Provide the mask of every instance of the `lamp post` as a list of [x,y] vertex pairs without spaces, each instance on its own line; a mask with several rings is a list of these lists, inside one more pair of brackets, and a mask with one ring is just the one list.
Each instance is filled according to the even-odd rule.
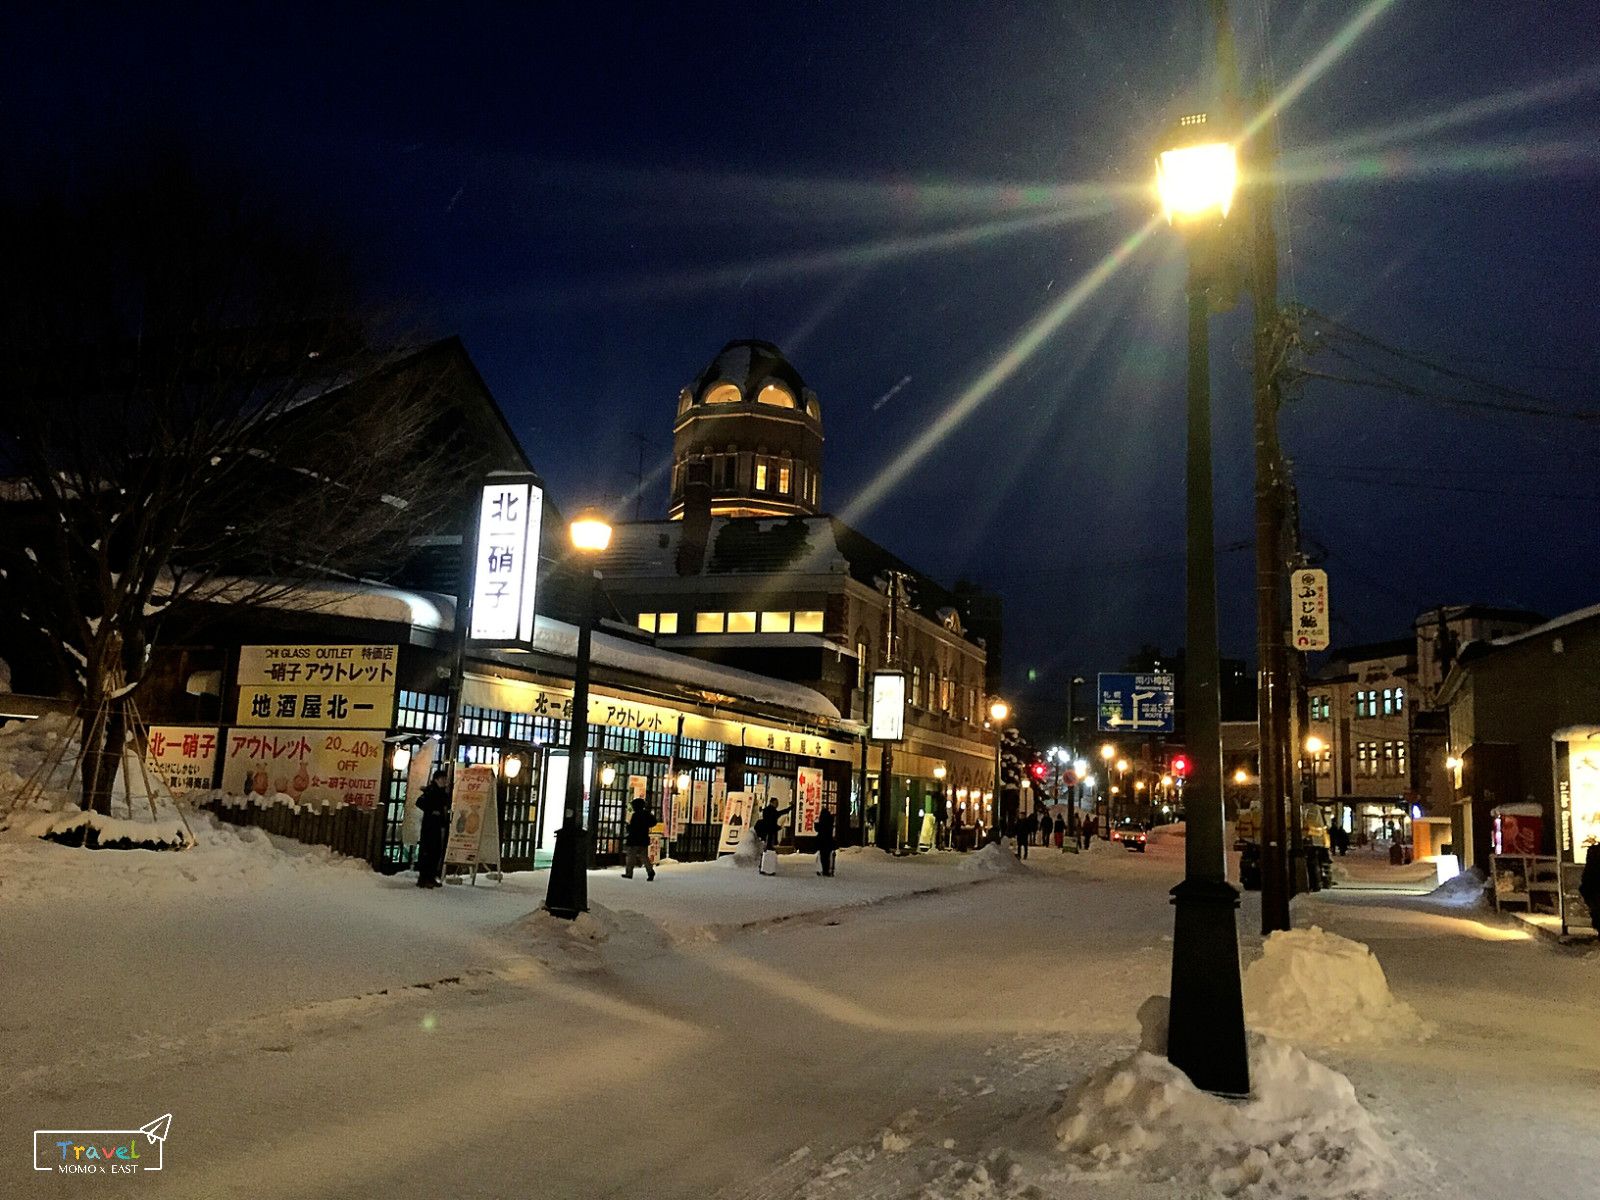
[[574,672],[574,691],[568,750],[568,768],[561,828],[557,831],[545,906],[554,916],[572,919],[587,908],[588,838],[583,822],[583,801],[588,740],[587,717],[592,630],[598,616],[601,583],[592,561],[607,548],[613,528],[596,510],[585,509],[569,524],[570,538],[588,572],[589,584],[580,614]]
[[1102,759],[1104,782],[1101,793],[1101,798],[1096,810],[1103,806],[1105,811],[1105,828],[1101,830],[1097,819],[1095,832],[1104,837],[1108,837],[1111,817],[1111,798],[1114,789],[1111,779],[1112,764],[1117,752],[1114,745],[1107,743],[1100,748],[1100,755]]
[[933,773],[938,785],[938,796],[935,809],[936,823],[935,849],[943,849],[937,843],[938,839],[937,832],[940,827],[949,828],[949,814],[946,805],[946,795],[944,782],[947,776],[947,767],[941,762],[935,766]]
[[1185,878],[1173,891],[1175,923],[1167,1057],[1201,1090],[1244,1095],[1250,1089],[1236,925],[1239,894],[1226,880],[1220,732],[1220,675],[1215,579],[1208,324],[1211,288],[1223,269],[1224,226],[1238,177],[1235,147],[1208,127],[1204,114],[1182,118],[1158,160],[1158,189],[1169,222],[1183,230],[1189,248],[1186,497],[1186,704],[1191,768],[1188,782]]
[[1002,760],[1003,726],[1010,713],[1008,704],[1002,698],[996,697],[991,700],[988,711],[996,736],[995,751],[993,797],[990,821],[989,840],[995,842],[1001,841],[1002,809]]
[[[1118,794],[1121,798],[1120,802],[1122,810],[1126,812],[1129,806],[1127,795],[1126,778],[1129,765],[1128,760],[1119,758],[1116,763],[1116,768],[1118,772]],[[1115,815],[1108,808],[1108,827]]]

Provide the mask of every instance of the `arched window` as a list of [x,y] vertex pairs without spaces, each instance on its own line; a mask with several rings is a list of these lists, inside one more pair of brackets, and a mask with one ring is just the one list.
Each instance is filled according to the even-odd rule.
[[691,406],[693,401],[692,391],[688,388],[683,388],[680,394],[680,398],[677,412],[680,417],[687,412]]
[[922,708],[921,677],[921,670],[920,665],[913,665],[911,669],[911,707]]
[[796,404],[793,394],[787,389],[777,383],[769,383],[759,391],[757,399],[760,403],[794,409]]
[[706,393],[705,402],[711,404],[738,403],[743,399],[740,389],[734,383],[718,383]]

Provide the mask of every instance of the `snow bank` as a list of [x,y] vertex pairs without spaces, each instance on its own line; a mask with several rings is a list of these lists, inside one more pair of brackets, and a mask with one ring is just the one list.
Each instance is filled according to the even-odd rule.
[[1350,1197],[1372,1192],[1391,1176],[1396,1164],[1348,1079],[1284,1044],[1252,1034],[1250,1045],[1251,1099],[1235,1103],[1201,1092],[1165,1058],[1142,1050],[1090,1077],[1070,1094],[1054,1125],[1058,1147],[1069,1154],[1075,1172],[1097,1174],[1126,1173],[1191,1189],[1203,1186],[1228,1197]]
[[1250,965],[1243,977],[1243,994],[1248,1025],[1272,1037],[1301,1042],[1341,1043],[1425,1038],[1434,1031],[1408,1004],[1393,997],[1381,966],[1365,945],[1313,927],[1303,930],[1275,931],[1265,941],[1262,957]]
[[1484,871],[1474,865],[1442,883],[1426,895],[1425,899],[1448,907],[1468,909],[1473,908],[1487,909],[1491,904],[1488,879]]
[[997,875],[1029,872],[1030,868],[1017,857],[1009,842],[1003,841],[989,844],[979,850],[966,854],[957,865],[957,870],[966,873]]
[[670,937],[655,921],[639,913],[614,910],[590,901],[589,910],[570,920],[554,916],[541,908],[518,920],[514,925],[532,944],[529,949],[546,965],[591,969],[649,957],[666,949],[670,943]]

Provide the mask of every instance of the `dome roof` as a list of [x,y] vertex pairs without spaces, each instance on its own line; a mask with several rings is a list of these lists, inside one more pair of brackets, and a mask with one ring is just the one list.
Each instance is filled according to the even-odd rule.
[[[691,407],[703,404],[760,402],[801,411],[814,420],[820,421],[820,408],[815,394],[805,384],[798,372],[774,344],[761,340],[743,339],[729,342],[681,395],[679,409],[680,416]],[[726,389],[731,384],[736,392]]]

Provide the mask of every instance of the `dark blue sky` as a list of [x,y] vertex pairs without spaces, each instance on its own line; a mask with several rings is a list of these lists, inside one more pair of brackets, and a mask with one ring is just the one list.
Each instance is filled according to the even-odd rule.
[[[824,505],[946,584],[962,574],[1005,595],[1007,679],[1025,714],[1050,708],[1072,673],[1114,668],[1144,641],[1176,646],[1182,631],[1183,250],[1163,227],[1146,239],[923,456],[906,454],[1009,349],[1149,219],[1151,152],[1165,122],[1212,99],[1212,33],[1201,2],[1021,3],[789,3],[482,6],[10,6],[0,21],[0,122],[10,163],[5,186],[19,193],[169,136],[249,164],[352,236],[387,288],[413,301],[423,331],[460,334],[563,507],[631,495],[639,432],[652,439],[646,471],[667,461],[676,393],[731,337],[763,336],[782,346],[824,404]],[[1283,111],[1282,293],[1355,329],[1572,412],[1600,410],[1600,29],[1591,0],[1545,3],[1345,2],[1269,6],[1234,5],[1247,91],[1268,65],[1281,89],[1331,47],[1331,59]],[[1526,415],[1313,381],[1283,416],[1283,440],[1299,471],[1304,532],[1330,572],[1337,641],[1399,637],[1422,606],[1479,600],[1557,613],[1600,599],[1600,422]],[[1219,547],[1251,538],[1247,311],[1214,320]],[[1221,554],[1222,648],[1243,657],[1254,641],[1249,547]],[[665,485],[654,475],[643,510],[661,512]],[[1348,374],[1325,353],[1307,365]]]

